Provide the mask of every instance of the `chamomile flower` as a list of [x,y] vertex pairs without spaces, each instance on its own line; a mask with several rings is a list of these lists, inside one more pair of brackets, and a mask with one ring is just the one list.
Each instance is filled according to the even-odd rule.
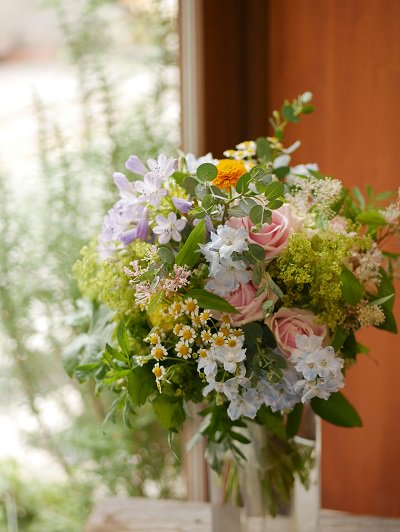
[[169,311],[175,318],[180,317],[183,313],[184,308],[182,303],[179,301],[174,301],[171,305]]
[[194,329],[188,325],[184,325],[181,330],[180,329],[179,335],[185,343],[193,343],[194,340],[196,336],[196,333]]
[[199,311],[198,303],[196,299],[190,297],[185,300],[183,304],[185,312],[190,314],[197,315]]
[[182,357],[182,358],[186,359],[190,358],[192,352],[192,348],[188,346],[185,342],[181,341],[179,341],[176,345],[175,349],[178,357]]
[[160,381],[162,381],[165,377],[165,367],[159,365],[157,362],[152,370],[153,374],[155,375],[157,387],[160,392],[161,392],[161,386]]
[[210,318],[211,318],[211,314],[209,311],[205,310],[202,312],[201,312],[199,316],[201,324],[205,325]]
[[211,342],[213,338],[212,333],[208,330],[205,330],[201,331],[201,339],[202,339],[204,343],[209,343]]
[[221,347],[225,345],[225,336],[223,335],[224,334],[219,332],[214,334],[213,335],[212,345],[215,347]]
[[149,334],[146,340],[149,343],[153,345],[155,345],[160,344],[161,340],[159,333],[153,332]]
[[156,344],[151,350],[151,356],[158,360],[161,360],[165,359],[168,354],[168,353],[165,347],[160,344]]
[[179,323],[178,323],[174,325],[173,332],[175,335],[179,336],[181,331],[183,327],[183,324]]

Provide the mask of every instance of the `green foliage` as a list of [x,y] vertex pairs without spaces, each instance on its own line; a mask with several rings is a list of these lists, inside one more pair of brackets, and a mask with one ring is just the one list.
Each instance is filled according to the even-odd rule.
[[135,405],[140,406],[144,404],[149,396],[156,391],[156,386],[154,377],[148,364],[144,366],[135,368],[129,375],[128,380],[128,390],[134,404]]
[[187,292],[186,297],[190,297],[197,300],[199,306],[204,309],[215,310],[228,313],[238,314],[239,311],[229,304],[226,300],[219,296],[203,289],[192,289]]
[[314,412],[323,419],[335,425],[346,427],[362,427],[362,422],[358,414],[354,408],[344,396],[339,391],[330,395],[328,399],[326,400],[315,397],[311,400],[311,406]]
[[199,244],[205,244],[206,234],[205,222],[203,220],[193,229],[175,258],[175,263],[179,266],[187,265],[190,269],[195,266],[198,261],[200,257],[199,252]]

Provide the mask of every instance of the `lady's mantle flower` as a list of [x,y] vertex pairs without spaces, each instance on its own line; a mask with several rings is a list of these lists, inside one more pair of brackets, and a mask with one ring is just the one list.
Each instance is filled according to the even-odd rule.
[[161,215],[157,215],[155,218],[157,225],[153,228],[153,232],[158,235],[159,235],[158,240],[160,244],[166,244],[172,239],[177,242],[181,241],[182,237],[180,233],[186,225],[186,220],[182,218],[178,219],[177,218],[175,213],[171,212],[165,217]]
[[226,159],[219,160],[217,167],[218,173],[216,177],[213,182],[214,185],[221,189],[229,191],[232,186],[235,186],[239,179],[246,171],[245,166],[242,161]]

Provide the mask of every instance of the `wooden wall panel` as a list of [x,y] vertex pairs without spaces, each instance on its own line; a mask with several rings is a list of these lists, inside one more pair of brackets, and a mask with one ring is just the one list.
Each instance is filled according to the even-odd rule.
[[[268,61],[270,104],[279,105],[283,96],[290,97],[309,89],[314,93],[317,112],[292,129],[291,138],[302,138],[302,145],[295,159],[304,162],[318,161],[323,171],[342,179],[347,186],[371,184],[379,191],[400,186],[399,148],[400,128],[400,0],[270,0],[268,19],[269,50]],[[372,329],[362,334],[359,339],[371,347],[370,356],[360,356],[356,366],[349,371],[345,393],[358,408],[364,421],[362,429],[340,429],[327,424],[323,425],[322,464],[322,503],[324,507],[346,510],[357,513],[400,516],[400,388],[397,381],[400,371],[400,337]],[[400,307],[397,300],[397,318]]]

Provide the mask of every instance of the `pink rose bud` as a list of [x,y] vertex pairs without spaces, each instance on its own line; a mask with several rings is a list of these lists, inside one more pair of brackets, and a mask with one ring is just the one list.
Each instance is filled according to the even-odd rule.
[[239,311],[239,314],[230,314],[233,326],[240,326],[252,321],[264,320],[264,313],[262,307],[263,303],[268,300],[272,300],[274,303],[279,298],[268,288],[255,298],[255,296],[257,289],[251,281],[241,285],[235,290],[223,298],[227,301]]
[[279,255],[286,247],[291,234],[299,228],[300,224],[300,219],[291,213],[291,208],[289,204],[285,204],[277,210],[272,210],[272,219],[271,223],[265,223],[258,232],[252,232],[253,224],[249,217],[239,218],[231,218],[227,223],[232,227],[244,227],[249,233],[248,243],[254,243],[264,248],[266,260],[272,259]]
[[274,315],[268,317],[265,321],[273,333],[277,342],[279,348],[288,359],[292,352],[296,347],[296,335],[317,336],[321,337],[324,342],[328,333],[327,327],[316,323],[315,316],[311,311],[302,309],[281,307]]

